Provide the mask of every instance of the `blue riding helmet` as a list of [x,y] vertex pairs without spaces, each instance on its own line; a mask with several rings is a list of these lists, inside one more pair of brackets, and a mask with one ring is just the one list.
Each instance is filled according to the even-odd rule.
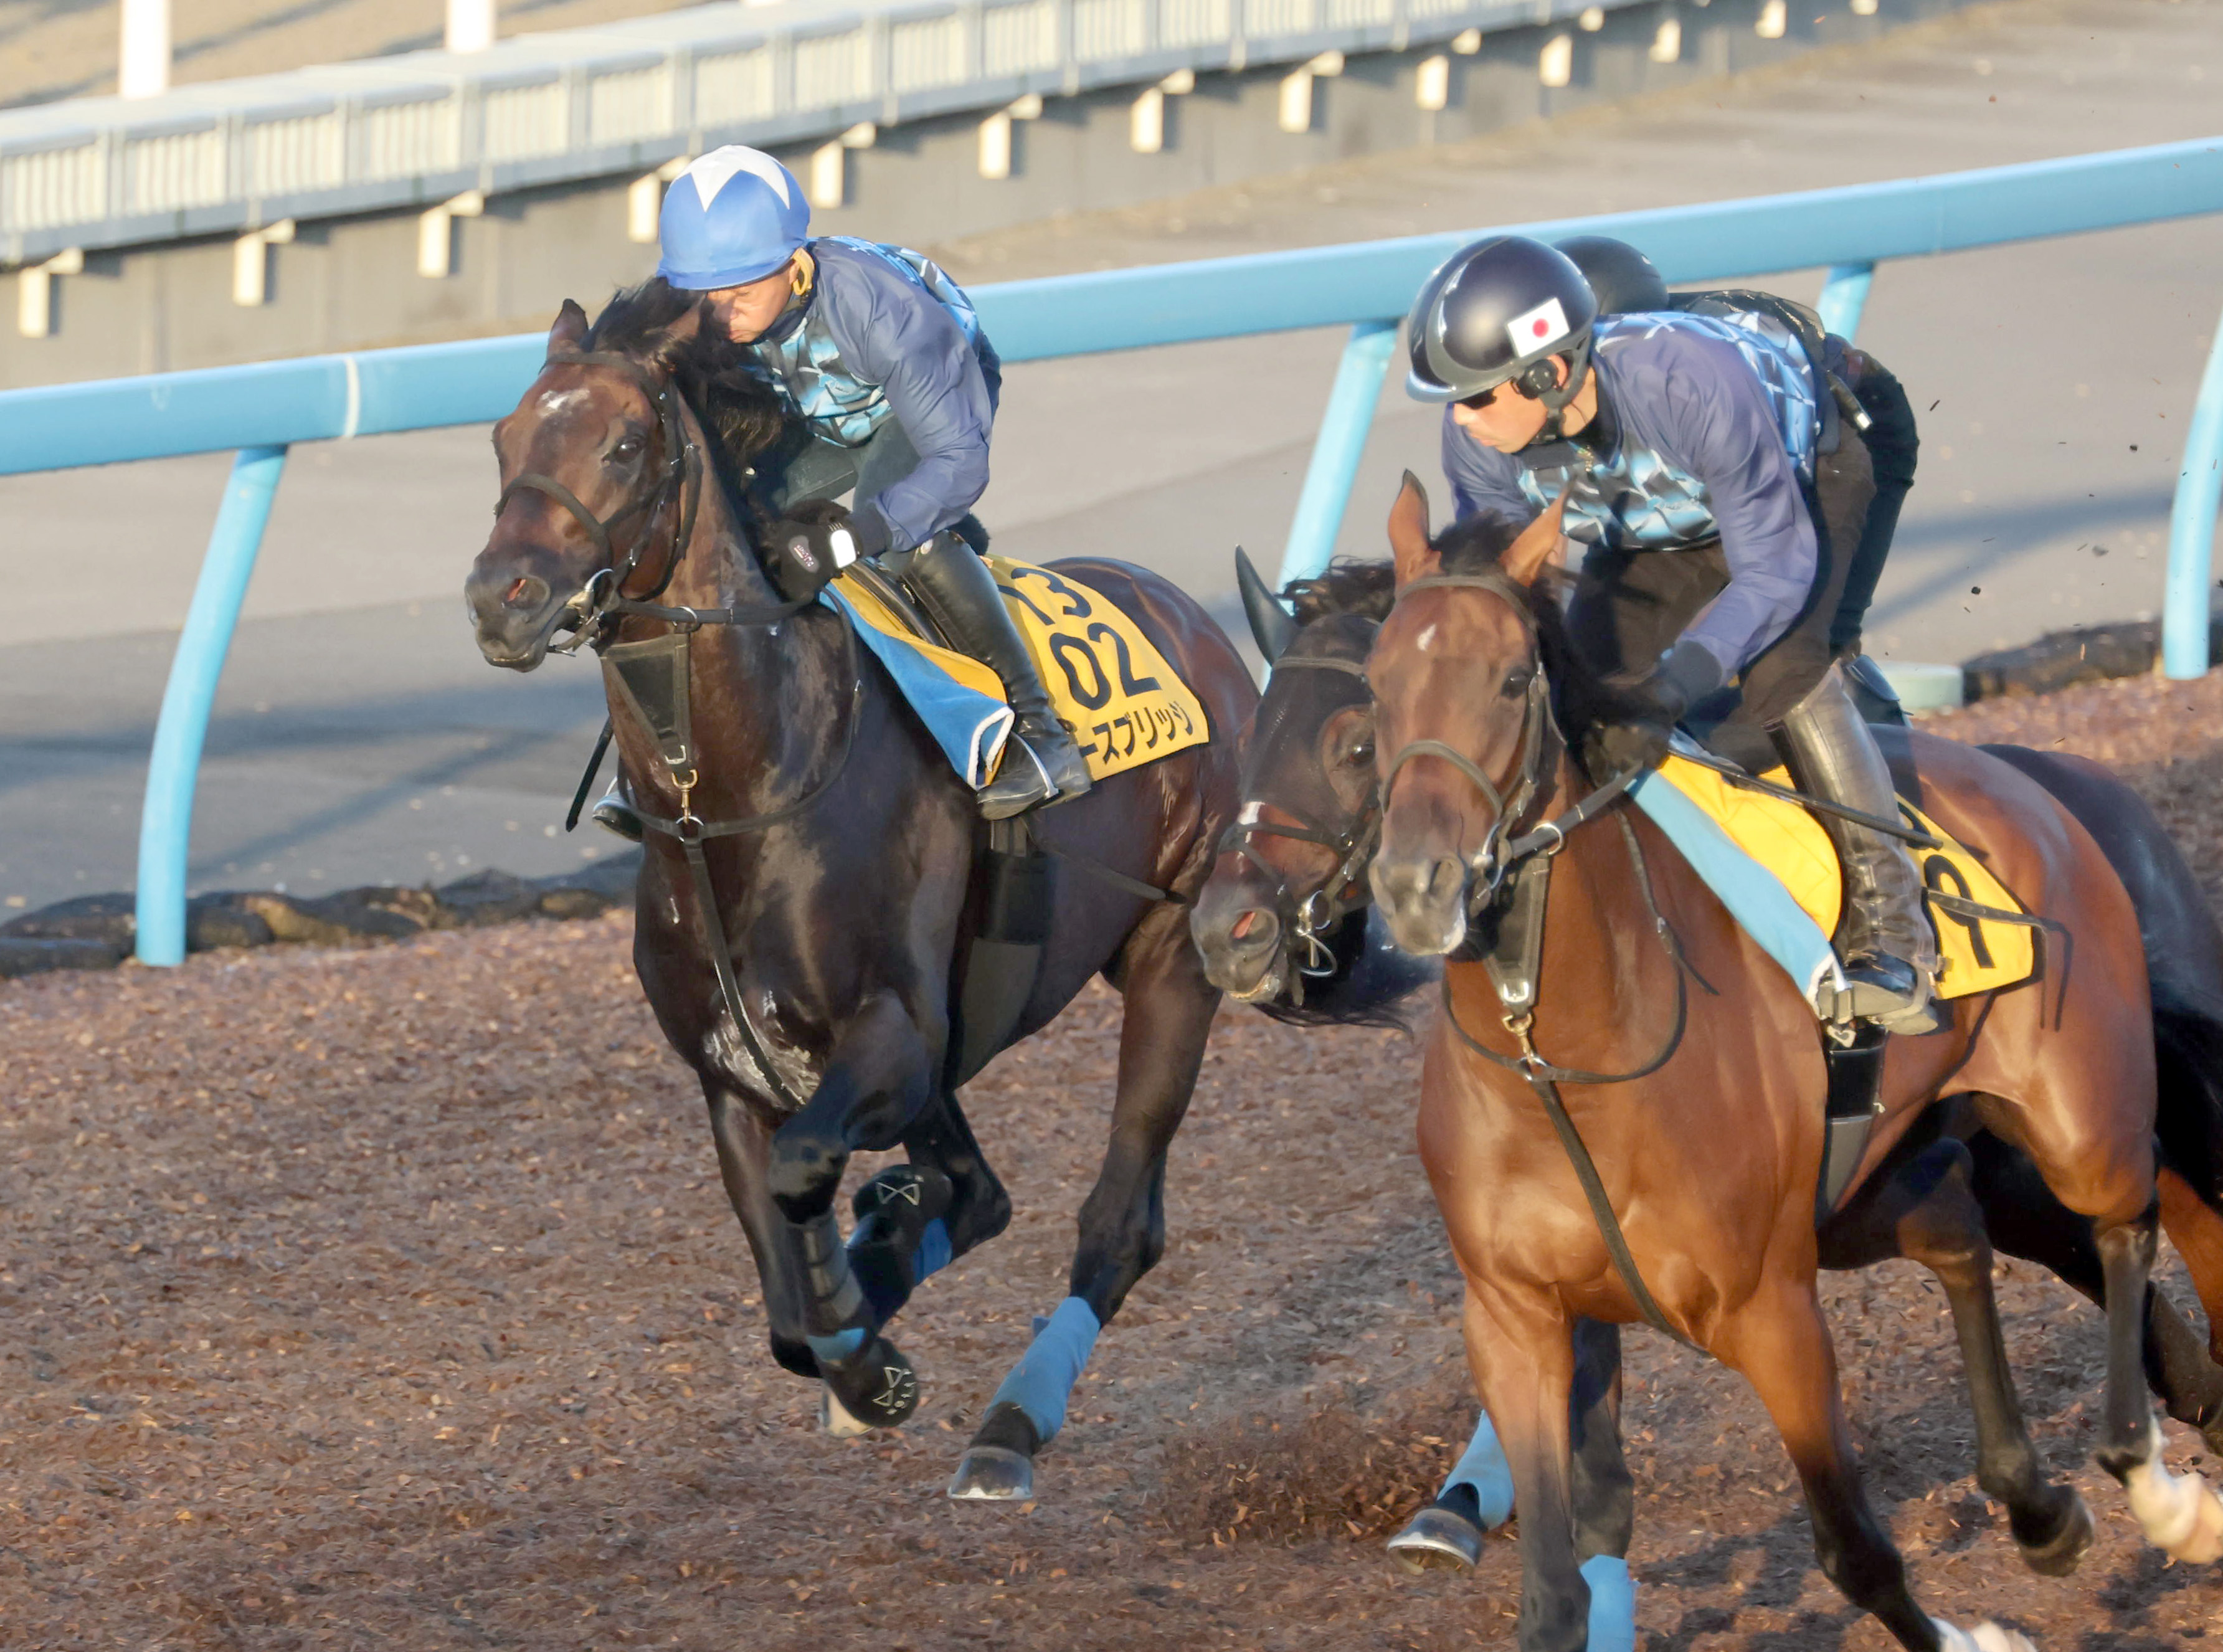
[[809,208],[804,191],[790,172],[777,159],[756,148],[729,144],[695,160],[666,192],[660,215],[660,262],[656,274],[674,287],[690,292],[734,287],[769,275],[780,269],[809,239]]

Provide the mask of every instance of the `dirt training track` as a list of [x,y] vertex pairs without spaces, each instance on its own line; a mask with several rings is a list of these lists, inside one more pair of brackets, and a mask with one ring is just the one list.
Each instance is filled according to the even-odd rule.
[[[1379,1541],[1437,1481],[1472,1420],[1456,1332],[1457,1285],[1409,1143],[1414,1051],[1397,1034],[1297,1034],[1244,1011],[1225,1015],[1171,1172],[1170,1254],[1103,1338],[1030,1505],[952,1506],[941,1488],[990,1390],[1062,1287],[1071,1220],[1099,1151],[1115,1056],[1113,999],[1101,988],[971,1088],[969,1109],[1021,1212],[1009,1234],[927,1285],[898,1332],[927,1384],[920,1417],[903,1432],[857,1443],[816,1432],[816,1390],[771,1365],[753,1276],[716,1181],[697,1095],[653,1030],[630,971],[627,920],[435,935],[399,948],[205,955],[176,971],[39,978],[0,987],[0,1647],[36,1649],[825,1649],[1443,1648],[1509,1644],[1518,1561],[1499,1541],[1474,1577],[1408,1579],[1383,1559]],[[2081,1466],[2100,1541],[2073,1579],[2032,1578],[1980,1493],[1943,1296],[1897,1264],[1829,1288],[1868,1478],[1932,1611],[1965,1622],[1995,1612],[2062,1649],[2175,1649],[2223,1635],[2223,1582],[2140,1545],[2112,1483]],[[1634,1331],[1628,1426],[1640,1493],[1635,1567],[1646,1648],[1803,1652],[1886,1646],[1819,1577],[1785,1458],[1741,1381]],[[2132,771],[2218,885],[2223,678],[2188,687],[2144,681],[1967,713],[1954,732],[2092,751]],[[2083,1464],[2098,1391],[2100,1316],[2019,1263],[2003,1269],[2007,1333],[2037,1437],[2056,1465]],[[2196,1460],[2196,1438],[2171,1424],[2172,1465]]]

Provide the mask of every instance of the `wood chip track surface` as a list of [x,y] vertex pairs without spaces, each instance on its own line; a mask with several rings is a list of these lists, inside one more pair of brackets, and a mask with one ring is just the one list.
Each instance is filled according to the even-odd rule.
[[[630,970],[628,918],[432,935],[395,948],[206,955],[177,968],[0,982],[0,1646],[32,1649],[718,1649],[718,1652],[1433,1649],[1511,1645],[1518,1557],[1502,1536],[1473,1576],[1407,1578],[1380,1545],[1455,1457],[1472,1415],[1457,1334],[1458,1284],[1410,1144],[1414,1048],[1395,1032],[1294,1032],[1242,1010],[1224,1014],[1169,1177],[1170,1253],[1105,1334],[1026,1506],[951,1505],[941,1488],[986,1399],[1061,1289],[1074,1214],[1103,1147],[1118,1001],[1100,987],[967,1092],[973,1121],[1019,1207],[1011,1231],[925,1285],[897,1330],[926,1388],[912,1425],[860,1443],[818,1433],[816,1390],[770,1364],[753,1273],[721,1194],[693,1083],[658,1037]],[[2223,1584],[2143,1545],[2113,1485],[2090,1468],[2101,1346],[2099,1315],[2024,1264],[2002,1267],[2006,1332],[2037,1440],[2092,1503],[2100,1541],[2072,1579],[2031,1576],[1972,1477],[1970,1431],[1943,1296],[1905,1264],[1829,1280],[1828,1292],[1870,1486],[1935,1614],[2015,1622],[2050,1652],[2157,1652],[2223,1637]],[[1639,1486],[1640,1644],[1649,1652],[1880,1652],[1890,1643],[1821,1579],[1785,1456],[1740,1379],[1632,1331],[1627,1428]],[[2188,685],[2143,681],[1977,707],[1933,728],[2085,751],[2120,765],[2164,810],[2212,889],[2223,889],[2223,678]],[[2170,1425],[2170,1461],[2198,1461],[2197,1438]]]

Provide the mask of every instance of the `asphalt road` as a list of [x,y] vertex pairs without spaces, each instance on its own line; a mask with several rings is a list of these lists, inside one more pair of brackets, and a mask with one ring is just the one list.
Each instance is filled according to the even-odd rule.
[[[299,892],[451,875],[491,862],[522,873],[556,871],[615,844],[551,835],[602,711],[592,666],[563,660],[520,679],[480,663],[457,596],[495,489],[484,431],[469,429],[303,447],[293,456],[211,727],[193,838],[195,887],[284,885]],[[971,281],[1820,186],[2203,136],[2223,130],[2223,0],[2012,0],[1783,70],[1452,148],[1377,157],[1320,173],[968,240],[935,249]],[[1906,381],[1925,419],[1922,472],[1870,627],[1871,647],[1891,659],[1951,661],[2066,625],[2149,615],[2159,608],[2168,508],[2194,391],[2223,302],[2223,221],[2206,219],[1888,265],[1879,274],[1861,337]],[[0,481],[1,558],[13,621],[0,651],[0,901],[28,905],[132,884],[143,765],[176,623],[185,610],[227,461],[212,457]],[[1227,613],[1234,544],[1278,557],[1340,341],[1313,332],[1020,366],[1007,376],[986,519],[1012,555],[1112,554],[1160,568]],[[1407,466],[1441,492],[1433,418],[1403,400],[1393,375],[1368,450],[1343,549],[1379,555],[1381,515]],[[1819,276],[1806,271],[1773,284],[1811,300]]]

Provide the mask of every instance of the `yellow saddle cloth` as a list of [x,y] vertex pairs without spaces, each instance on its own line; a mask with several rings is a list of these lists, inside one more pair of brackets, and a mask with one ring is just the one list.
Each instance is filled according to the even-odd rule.
[[[1842,887],[1839,861],[1829,838],[1814,817],[1798,804],[1738,787],[1712,769],[1672,754],[1660,766],[1659,773],[1710,816],[1752,858],[1773,873],[1826,936],[1833,934],[1840,915]],[[1943,965],[1936,985],[1938,997],[1950,999],[2012,987],[2030,979],[2037,966],[2035,932],[2029,926],[1948,912],[1931,901],[1929,909]],[[2025,910],[1978,858],[1902,798],[1899,806],[1905,821],[1943,841],[1936,850],[1908,846],[1930,894],[1949,894],[1979,905],[2018,913]],[[1779,768],[1760,777],[1782,786],[1792,785],[1786,772]]]
[[[1132,618],[1108,598],[1049,569],[991,555],[986,558],[1058,715],[1087,762],[1092,779],[1100,780],[1210,741],[1210,728],[1201,703]],[[844,575],[833,583],[856,620],[904,647],[947,678],[1000,705],[1007,697],[997,675],[979,661],[929,641],[853,575]],[[1001,752],[1000,736],[985,762],[976,785],[992,778]]]

